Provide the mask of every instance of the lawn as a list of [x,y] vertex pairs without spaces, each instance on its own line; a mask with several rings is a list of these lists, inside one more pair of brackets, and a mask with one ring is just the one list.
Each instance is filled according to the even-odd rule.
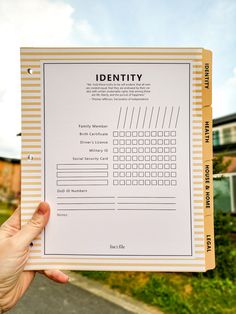
[[9,216],[13,213],[13,209],[10,205],[9,207],[8,204],[1,202],[0,203],[0,225],[6,220],[10,217]]
[[218,213],[215,218],[216,265],[216,269],[203,273],[166,273],[144,272],[103,272],[85,271],[79,272],[85,276],[97,280],[121,292],[129,295],[148,304],[156,306],[166,313],[181,314],[236,314],[236,287],[235,283],[236,275],[236,247],[234,237],[231,236],[236,230],[236,218],[222,213]]

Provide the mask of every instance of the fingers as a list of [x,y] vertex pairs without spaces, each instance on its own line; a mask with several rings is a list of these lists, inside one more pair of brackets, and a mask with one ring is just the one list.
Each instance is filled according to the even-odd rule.
[[61,283],[67,283],[69,280],[69,276],[63,273],[62,271],[53,269],[52,270],[48,270],[38,271],[42,274],[43,274],[50,279],[56,282]]
[[19,231],[20,227],[20,207],[18,207],[14,212],[2,225],[0,229],[1,234],[4,234],[4,237],[10,237],[17,233]]
[[38,206],[32,218],[28,223],[23,226],[21,230],[17,233],[17,239],[19,244],[25,247],[29,246],[32,241],[40,234],[47,223],[49,219],[50,212],[50,208],[48,204],[45,202],[41,202]]

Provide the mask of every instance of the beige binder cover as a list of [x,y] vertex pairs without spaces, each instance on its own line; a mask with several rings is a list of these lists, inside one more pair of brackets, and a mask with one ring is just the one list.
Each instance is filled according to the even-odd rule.
[[212,78],[211,51],[200,48],[80,48],[21,48],[22,109],[22,197],[21,202],[22,224],[27,223],[39,202],[45,200],[49,202],[52,210],[50,220],[44,231],[33,243],[26,269],[46,269],[51,268],[93,270],[184,271],[204,271],[215,268],[213,219],[212,164],[212,113],[211,108]]

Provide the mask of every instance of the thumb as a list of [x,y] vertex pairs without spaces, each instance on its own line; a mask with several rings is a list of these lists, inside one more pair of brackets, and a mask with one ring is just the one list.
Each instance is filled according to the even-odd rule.
[[18,238],[19,244],[25,246],[25,247],[29,246],[32,241],[40,234],[47,223],[49,219],[50,212],[50,208],[48,204],[45,202],[41,202],[38,206],[30,221],[26,224],[22,226],[21,230],[17,233],[16,237]]

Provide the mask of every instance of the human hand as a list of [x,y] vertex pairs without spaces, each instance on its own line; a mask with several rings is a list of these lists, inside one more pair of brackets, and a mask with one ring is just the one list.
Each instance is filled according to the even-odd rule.
[[[0,313],[3,313],[12,308],[23,295],[31,283],[34,278],[36,271],[24,271],[24,267],[27,261],[31,242],[39,235],[49,220],[50,208],[48,204],[42,201],[37,208],[31,220],[20,229],[20,208],[16,209],[14,213],[0,228]],[[59,270],[46,270],[41,272],[51,279],[62,284],[68,282],[68,276]]]

